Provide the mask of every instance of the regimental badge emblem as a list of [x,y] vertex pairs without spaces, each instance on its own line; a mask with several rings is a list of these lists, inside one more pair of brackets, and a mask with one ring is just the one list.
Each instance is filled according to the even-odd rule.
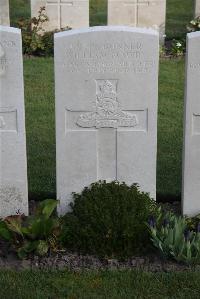
[[129,127],[134,127],[138,124],[138,120],[136,115],[132,113],[123,111],[120,104],[118,100],[118,95],[117,91],[118,85],[118,80],[96,80],[96,96],[95,111],[91,112],[87,112],[82,114],[78,117],[77,124],[78,126],[92,128],[90,127],[103,128],[108,128]]

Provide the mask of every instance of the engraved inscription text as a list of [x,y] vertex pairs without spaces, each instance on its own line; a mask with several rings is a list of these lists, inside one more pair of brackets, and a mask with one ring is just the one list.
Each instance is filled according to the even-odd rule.
[[84,71],[88,73],[117,73],[151,73],[155,67],[155,61],[150,58],[145,58],[144,49],[143,43],[139,39],[131,42],[108,43],[94,43],[86,44],[77,42],[68,46],[65,51],[65,62],[61,61],[62,65],[66,72],[73,73],[80,73]]

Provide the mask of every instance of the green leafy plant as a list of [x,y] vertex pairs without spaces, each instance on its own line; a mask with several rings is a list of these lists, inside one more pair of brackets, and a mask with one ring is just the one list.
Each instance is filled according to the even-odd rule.
[[185,39],[179,40],[174,40],[176,39],[172,40],[171,48],[170,49],[170,53],[172,56],[179,57],[184,55],[186,48],[186,44]]
[[47,22],[48,22],[48,18],[45,13],[45,7],[41,7],[39,11],[38,12],[38,17],[34,17],[30,19],[26,19],[22,18],[17,22],[17,26],[22,30],[23,52],[25,54],[30,55],[34,55],[39,53],[45,49],[45,45],[42,39],[42,31],[43,33],[42,25]]
[[155,201],[150,199],[149,194],[140,191],[138,185],[127,186],[125,183],[114,182],[108,183],[102,181],[94,183],[90,186],[85,188],[80,194],[74,193],[73,195],[74,203],[71,203],[71,212],[66,214],[63,218],[63,228],[61,236],[61,240],[62,244],[65,248],[82,252],[95,254],[101,256],[113,257],[114,256],[123,258],[134,254],[144,252],[147,248],[149,243],[148,233],[145,225],[150,211],[154,213],[157,207]]
[[[23,53],[27,55],[48,56],[53,55],[53,51],[54,45],[53,41],[54,33],[59,32],[59,30],[57,30],[45,32],[43,28],[44,27],[43,25],[49,21],[49,20],[45,12],[45,7],[41,7],[39,11],[38,12],[38,16],[30,19],[26,19],[22,18],[18,20],[17,25],[22,31],[23,51]],[[61,31],[68,30],[71,28],[67,27],[62,29],[61,30]]]
[[165,57],[166,55],[166,49],[165,45],[161,45],[159,51],[160,58],[161,57]]
[[198,227],[200,224],[200,215],[195,215],[197,216],[190,218],[192,217],[186,217],[186,219],[187,225],[190,230],[197,230],[198,232]]
[[168,258],[172,258],[179,262],[183,262],[187,264],[192,264],[200,262],[200,225],[197,226],[197,231],[190,230],[188,226],[188,218],[174,215],[173,212],[163,213],[160,208],[159,212],[159,216],[155,217],[150,217],[148,224],[148,226],[153,244],[160,252],[163,256]]
[[5,219],[0,222],[0,237],[9,242],[17,253],[20,258],[25,258],[28,254],[33,253],[41,256],[46,254],[50,250],[54,251],[58,249],[58,237],[60,233],[61,226],[60,225],[60,221],[58,217],[53,216],[53,214],[58,202],[52,199],[47,199],[39,204],[35,215],[26,217],[23,215],[18,215],[6,217]]
[[200,29],[200,16],[196,17],[195,19],[191,20],[187,27],[187,31],[190,32],[199,31]]

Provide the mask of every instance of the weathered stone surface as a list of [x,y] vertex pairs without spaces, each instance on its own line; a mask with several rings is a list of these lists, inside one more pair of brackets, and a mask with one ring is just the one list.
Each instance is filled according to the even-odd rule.
[[21,38],[21,31],[10,27],[0,26],[0,218],[8,215],[21,213],[28,214],[27,177],[26,150],[25,131],[24,102],[23,71],[22,51]]
[[166,8],[166,0],[108,0],[108,25],[126,25],[136,27],[150,27],[159,31],[160,35],[160,40],[164,40],[165,30]]
[[71,193],[81,191],[83,187],[101,179],[109,181],[114,180],[124,181],[128,184],[139,183],[142,189],[150,193],[152,197],[156,198],[156,154],[157,132],[157,102],[158,60],[158,35],[156,31],[126,27],[114,27],[95,27],[83,30],[74,30],[55,34],[55,68],[56,90],[56,127],[57,149],[57,196],[61,203],[59,212],[64,213],[68,208],[68,204],[71,200]]
[[200,90],[200,56],[199,52],[200,44],[200,32],[195,32],[187,35],[187,59],[186,74],[185,105],[184,134],[185,138],[184,143],[183,166],[183,192],[182,197],[183,213],[188,215],[192,215],[200,213],[200,102],[199,98]]
[[89,27],[89,0],[31,0],[31,11],[32,17],[38,16],[38,12],[41,7],[46,7],[46,13],[49,19],[48,23],[44,23],[43,28],[45,31],[49,31],[68,27],[74,28]]
[[194,11],[195,17],[200,16],[200,0],[195,0],[195,13]]
[[9,0],[0,0],[0,25],[9,26],[10,24],[9,9]]

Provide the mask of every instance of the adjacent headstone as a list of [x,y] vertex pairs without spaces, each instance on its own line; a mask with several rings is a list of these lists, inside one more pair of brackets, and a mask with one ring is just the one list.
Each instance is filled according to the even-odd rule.
[[194,12],[195,16],[195,17],[200,16],[200,0],[195,0],[195,14]]
[[4,217],[13,214],[28,214],[27,176],[26,149],[25,127],[24,106],[23,70],[22,51],[21,30],[9,27],[0,26],[0,217]]
[[200,32],[195,32],[187,35],[187,52],[186,75],[185,105],[184,134],[184,143],[183,166],[183,192],[182,197],[183,213],[189,215],[194,215],[200,213],[200,101],[199,97],[200,93],[200,55],[199,51],[200,45]]
[[159,31],[160,35],[161,42],[164,38],[165,32],[166,7],[166,0],[108,0],[108,25],[126,25],[136,27],[150,27]]
[[115,27],[95,27],[83,30],[76,30],[55,34],[55,69],[56,91],[56,127],[57,149],[57,196],[60,201],[59,213],[63,214],[68,209],[68,205],[72,198],[71,193],[81,191],[83,187],[101,179],[109,181],[115,180],[124,181],[128,184],[139,183],[142,190],[149,192],[154,199],[156,198],[156,164],[157,130],[158,70],[159,41],[157,32],[153,30],[117,26]]
[[9,0],[0,0],[0,25],[9,26],[10,24],[9,9]]
[[41,7],[46,7],[46,12],[45,12],[49,19],[49,22],[44,23],[43,28],[44,30],[49,31],[69,27],[74,28],[89,27],[89,0],[31,0],[31,11],[32,17],[37,17],[39,11]]

